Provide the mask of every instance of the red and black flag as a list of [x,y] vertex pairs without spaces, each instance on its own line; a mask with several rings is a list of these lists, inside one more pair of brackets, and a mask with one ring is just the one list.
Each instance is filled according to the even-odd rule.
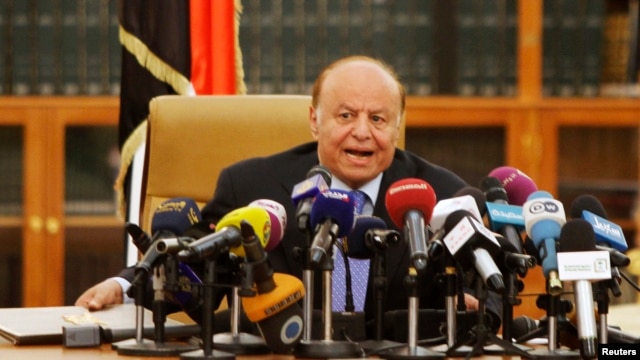
[[148,116],[150,100],[156,96],[172,94],[187,95],[218,94],[242,94],[246,92],[243,80],[242,59],[238,41],[239,17],[241,13],[240,0],[119,0],[118,5],[120,41],[122,45],[122,60],[119,125],[119,143],[122,159],[121,169],[116,185],[119,195],[121,213],[124,214],[126,185],[129,167],[136,151],[144,142],[146,135],[146,121]]

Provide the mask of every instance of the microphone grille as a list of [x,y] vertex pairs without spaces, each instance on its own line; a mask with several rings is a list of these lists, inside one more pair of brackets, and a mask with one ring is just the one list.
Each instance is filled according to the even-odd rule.
[[321,175],[327,186],[330,186],[331,184],[332,179],[332,175],[328,168],[322,165],[316,165],[310,169],[306,175],[307,178],[310,178],[316,175]]
[[530,177],[518,169],[510,166],[502,166],[491,171],[489,175],[498,179],[506,191],[511,205],[522,206],[526,201],[530,194],[538,190],[536,185]]
[[151,220],[151,228],[152,234],[162,230],[172,232],[173,234],[180,235],[182,234],[193,225],[201,221],[202,217],[198,205],[193,199],[184,197],[179,197],[166,200],[159,205],[156,209]]
[[422,212],[426,224],[430,221],[436,202],[436,196],[432,186],[422,179],[412,178],[408,178],[397,181],[390,186],[385,197],[385,205],[392,221],[398,228],[402,229],[404,224],[404,215],[411,210],[418,210]]
[[585,220],[581,219],[571,219],[562,226],[558,243],[558,252],[570,252],[591,251],[595,250],[596,243],[594,230],[591,224]]

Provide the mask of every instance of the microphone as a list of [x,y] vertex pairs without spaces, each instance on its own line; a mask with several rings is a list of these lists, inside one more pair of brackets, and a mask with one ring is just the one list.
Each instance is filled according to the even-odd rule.
[[302,282],[294,276],[274,272],[268,260],[267,254],[253,227],[243,219],[240,225],[242,236],[242,247],[244,248],[246,263],[251,269],[256,288],[257,295],[242,298],[242,305],[249,320],[256,323],[267,345],[275,354],[289,354],[302,335],[303,325],[303,313],[298,301],[304,297],[304,288]]
[[[525,315],[517,317],[513,319],[512,324],[512,337],[516,340],[524,336],[529,334],[540,327],[540,320],[537,320]],[[511,340],[510,338],[506,340]]]
[[418,272],[425,270],[428,264],[428,258],[426,232],[425,224],[430,221],[436,202],[436,196],[432,186],[423,180],[415,178],[408,178],[394,182],[387,191],[385,198],[385,205],[392,221],[397,227],[403,231],[403,237],[409,244],[413,266]]
[[126,232],[131,236],[133,244],[134,244],[140,253],[144,254],[148,249],[151,243],[151,238],[141,227],[136,224],[129,222],[125,222],[125,228]]
[[335,239],[347,236],[353,230],[355,215],[355,209],[354,198],[349,192],[340,190],[330,189],[321,192],[317,194],[313,202],[310,215],[310,224],[315,234],[310,249],[310,257],[311,263],[318,264],[325,259],[330,248],[333,244]]
[[595,233],[597,250],[608,251],[612,267],[612,277],[613,279],[599,283],[599,289],[609,288],[614,296],[618,297],[623,294],[619,285],[621,278],[618,267],[624,267],[630,265],[630,258],[621,252],[627,251],[628,247],[621,227],[607,220],[608,219],[606,211],[600,201],[594,195],[580,195],[574,199],[571,208],[571,217],[584,219],[591,224]]
[[220,220],[216,226],[216,232],[210,234],[190,243],[187,248],[178,252],[177,258],[182,261],[193,261],[200,260],[217,256],[220,252],[227,251],[231,251],[240,257],[245,257],[244,250],[241,246],[242,236],[240,229],[240,221],[245,220],[251,224],[255,230],[258,237],[263,246],[270,237],[270,220],[268,212],[260,207],[252,206],[247,206],[237,209],[227,214]]
[[[193,199],[182,197],[169,199],[161,203],[154,212],[151,222],[152,237],[149,239],[142,229],[138,228],[140,232],[137,237],[140,241],[135,243],[139,250],[145,253],[136,265],[136,271],[137,275],[132,284],[138,285],[143,279],[151,273],[153,265],[164,253],[158,251],[156,244],[159,240],[174,238],[183,233],[194,224],[198,223],[201,219],[200,211],[196,203]],[[137,231],[132,225],[127,226],[130,232],[133,228],[134,233]]]
[[151,223],[152,242],[159,237],[172,237],[178,234],[182,234],[192,226],[202,220],[201,214],[196,202],[192,198],[179,197],[167,200],[161,203],[156,209],[152,218]]
[[[507,250],[514,253],[523,254],[523,247],[520,232],[524,227],[524,220],[522,214],[522,208],[514,205],[509,205],[507,192],[502,185],[501,181],[494,177],[488,176],[481,181],[480,186],[484,193],[486,199],[487,215],[490,227],[492,231],[497,232],[507,240],[508,245]],[[515,227],[520,225],[520,228]]]
[[496,265],[493,259],[497,257],[501,249],[498,242],[490,231],[484,227],[472,213],[466,210],[456,210],[448,216],[445,222],[444,227],[446,235],[442,240],[453,257],[465,270],[469,270],[471,264],[473,264],[478,273],[489,289],[501,294],[504,292],[505,287],[502,274]]
[[[193,239],[191,238],[177,236],[184,233],[195,224],[201,221],[201,214],[196,202],[192,199],[184,197],[167,199],[158,206],[151,220],[152,238],[147,235],[139,226],[127,222],[126,229],[134,240],[134,243],[140,252],[144,254],[135,266],[135,276],[127,292],[128,296],[133,297],[135,288],[142,285],[145,280],[149,277],[156,262],[168,253],[175,253]],[[190,284],[202,283],[197,274],[185,264],[179,262],[174,285],[164,284],[174,288],[166,295],[170,301],[180,305],[184,308],[193,305],[193,296]]]
[[400,242],[400,233],[391,229],[387,229],[386,223],[379,217],[363,215],[359,215],[355,217],[355,221],[353,229],[346,239],[343,250],[345,255],[351,258],[360,259],[371,259],[377,253],[386,249],[390,245],[394,245]]
[[[560,265],[561,279],[566,280],[565,272],[572,274],[570,279],[574,279],[574,293],[576,304],[578,335],[580,342],[581,354],[583,358],[596,358],[597,329],[594,314],[594,299],[590,280],[602,279],[602,277],[593,277],[587,272],[602,272],[606,266],[610,278],[611,273],[608,264],[604,264],[602,257],[607,254],[603,252],[599,255],[589,255],[585,252],[593,252],[595,248],[595,236],[592,226],[587,221],[580,219],[571,219],[565,223],[561,230],[558,248],[558,261]],[[588,265],[584,267],[584,262],[577,263],[569,259],[565,262],[563,256],[572,255],[576,257],[589,257],[593,260],[587,260]]]
[[620,252],[624,252],[628,250],[628,246],[622,229],[620,226],[609,221],[605,210],[600,201],[594,195],[581,195],[574,200],[571,207],[571,218],[582,218],[591,224],[595,233],[596,239],[596,244],[612,248]]
[[[456,193],[454,197],[438,201],[434,207],[432,216],[429,224],[432,230],[436,231],[444,226],[445,221],[448,216],[455,211],[460,210],[466,210],[472,213],[477,220],[483,217],[479,209],[478,202],[475,197],[463,188]],[[480,203],[483,204],[484,200],[483,199]]]
[[543,191],[535,191],[529,195],[528,199],[523,205],[523,215],[525,222],[525,229],[527,234],[532,241],[540,256],[543,273],[548,283],[548,293],[552,295],[560,295],[563,289],[562,283],[558,277],[558,269],[556,243],[560,235],[561,228],[566,222],[564,207],[560,201],[553,199],[550,193]]
[[294,186],[291,197],[294,205],[296,208],[296,217],[298,229],[302,231],[310,229],[309,218],[311,211],[313,201],[316,195],[321,192],[328,189],[331,183],[331,174],[327,168],[321,165],[317,165],[310,169],[306,176],[306,179]]
[[516,168],[508,166],[502,166],[492,170],[487,176],[494,177],[500,181],[507,194],[510,205],[522,206],[527,200],[530,194],[538,190],[536,185],[530,177],[523,172]]
[[287,223],[287,216],[286,211],[283,205],[273,200],[267,199],[259,199],[250,203],[249,206],[256,206],[266,210],[269,216],[271,228],[270,235],[264,250],[268,252],[277,247],[283,238]]

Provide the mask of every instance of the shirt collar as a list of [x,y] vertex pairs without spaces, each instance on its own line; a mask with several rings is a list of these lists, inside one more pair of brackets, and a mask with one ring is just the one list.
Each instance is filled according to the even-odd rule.
[[339,179],[336,177],[332,177],[330,188],[335,189],[347,191],[355,190],[359,190],[365,193],[368,197],[372,204],[375,205],[380,187],[383,174],[381,173],[369,182],[368,182],[358,189],[352,189]]

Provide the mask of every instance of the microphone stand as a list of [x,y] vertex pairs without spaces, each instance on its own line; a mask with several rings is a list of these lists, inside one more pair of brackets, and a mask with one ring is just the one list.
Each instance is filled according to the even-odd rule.
[[122,347],[134,347],[143,348],[151,344],[152,340],[144,339],[144,314],[145,310],[144,305],[146,285],[147,281],[146,276],[143,281],[133,287],[134,295],[134,301],[136,309],[135,330],[135,338],[112,343],[112,349],[116,350]]
[[[615,278],[613,278],[604,282],[596,283],[600,287],[602,292],[605,292],[607,302],[602,304],[600,302],[598,295],[594,294],[598,305],[598,312],[600,315],[600,337],[606,340],[602,341],[601,339],[600,343],[610,343],[636,344],[640,343],[640,336],[627,333],[613,327],[608,327],[606,314],[608,313],[609,298],[606,294],[605,284],[610,288],[614,296],[617,297],[621,295],[621,291]],[[628,277],[624,272],[618,271],[620,276],[632,286],[636,291],[640,291],[640,289],[631,278]],[[607,325],[605,328],[603,324]],[[604,328],[606,331],[602,332]],[[606,306],[606,311],[604,307],[604,306]]]
[[[528,271],[529,268],[533,268],[536,264],[535,259],[529,256],[518,253],[514,253],[505,251],[503,254],[504,258],[501,264],[500,269],[504,278],[505,290],[502,296],[502,339],[510,342],[520,349],[528,351],[533,348],[516,343],[513,337],[512,327],[513,325],[513,307],[521,304],[522,300],[517,297],[523,287],[523,283],[517,277],[518,274],[524,277]],[[488,349],[487,353],[491,353],[492,349]]]
[[[314,273],[309,254],[312,235],[308,223],[309,223],[308,216],[306,216],[299,220],[299,230],[305,232],[307,235],[307,242],[300,248],[295,249],[295,255],[300,262],[303,270],[303,284],[305,292],[305,295],[303,299],[303,331],[301,343],[307,344],[312,342],[313,316],[314,282]],[[304,354],[304,345],[300,349]],[[298,350],[299,349],[294,349],[294,355]]]
[[477,314],[477,322],[468,333],[461,337],[461,339],[446,352],[447,356],[454,357],[462,355],[462,353],[456,350],[460,348],[464,345],[468,345],[473,344],[472,348],[467,354],[465,358],[468,359],[474,356],[481,355],[484,350],[484,346],[488,344],[495,344],[503,349],[503,354],[516,354],[529,359],[534,358],[531,354],[515,346],[512,342],[501,338],[492,332],[490,327],[486,323],[485,314],[486,316],[486,300],[488,295],[488,291],[481,277],[476,275],[474,278],[477,297],[479,302]]
[[575,351],[559,348],[559,343],[558,336],[561,331],[565,331],[577,339],[577,330],[574,325],[569,322],[565,315],[571,308],[571,303],[562,301],[558,295],[543,294],[538,298],[537,302],[538,308],[546,308],[546,318],[540,321],[540,326],[531,332],[517,339],[516,342],[521,343],[533,338],[542,337],[546,334],[548,344],[547,349],[534,349],[528,352],[536,358],[557,359],[581,359],[580,353]]
[[597,305],[599,333],[598,334],[598,342],[601,344],[608,344],[608,316],[610,298],[606,288],[609,287],[614,291],[615,291],[614,287],[620,290],[615,281],[615,279],[608,279],[593,284],[594,295],[594,299]]
[[[332,285],[333,257],[333,246],[330,246],[328,251],[322,262],[318,265],[318,270],[322,271],[323,298],[322,305],[323,329],[323,339],[319,340],[303,340],[299,343],[294,351],[295,357],[308,358],[350,358],[362,356],[362,350],[358,343],[347,341],[341,341],[333,340],[332,334],[333,330],[332,321]],[[311,254],[306,254],[309,259]]]
[[383,339],[384,335],[384,298],[387,281],[386,278],[386,267],[385,258],[380,251],[374,251],[371,263],[373,275],[373,289],[375,298],[374,309],[374,339],[360,342],[360,345],[367,355],[373,355],[383,350],[401,345],[401,343]]
[[267,354],[271,353],[271,350],[266,344],[263,338],[255,335],[239,331],[242,305],[240,299],[241,296],[255,296],[255,292],[251,288],[253,281],[253,267],[247,262],[244,267],[245,270],[243,278],[244,284],[240,285],[237,284],[231,287],[230,322],[230,332],[221,333],[213,335],[213,341],[215,348],[238,355],[250,355]]
[[437,359],[444,358],[445,354],[428,349],[417,345],[418,319],[419,301],[417,289],[417,270],[411,266],[405,279],[405,285],[409,294],[408,301],[408,341],[406,345],[379,352],[379,357],[385,359]]
[[[165,342],[165,323],[167,315],[166,305],[167,305],[164,293],[167,281],[166,270],[172,266],[177,267],[175,259],[167,257],[164,262],[154,266],[153,271],[154,272],[153,281],[154,298],[152,306],[154,327],[154,342],[150,342],[138,341],[138,337],[142,334],[137,335],[135,343],[123,344],[118,345],[118,354],[122,355],[143,356],[176,356],[183,352],[197,349],[196,345],[185,343],[178,343],[174,342],[168,343]],[[135,290],[144,292],[145,286],[140,286]],[[177,271],[168,271],[172,274],[177,274]]]
[[[458,287],[457,266],[453,258],[449,252],[445,251],[444,269],[443,278],[445,293],[446,334],[446,343],[438,346],[432,347],[432,349],[441,352],[445,352],[456,343],[457,335],[457,319],[458,309],[456,306],[456,298],[458,295]],[[465,311],[463,298],[462,296],[458,302],[461,311]]]
[[202,321],[202,349],[183,353],[179,355],[181,360],[197,360],[212,359],[235,360],[235,354],[213,349],[213,335],[214,289],[216,277],[215,274],[215,263],[214,259],[207,258],[205,261],[205,272],[204,279],[202,284],[203,288]]

